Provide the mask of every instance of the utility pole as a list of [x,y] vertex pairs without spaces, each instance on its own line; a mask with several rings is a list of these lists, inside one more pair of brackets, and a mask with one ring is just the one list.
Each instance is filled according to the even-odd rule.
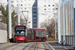
[[75,0],[74,1],[74,50],[75,48]]
[[68,15],[67,14],[68,14],[66,9],[66,34],[68,35]]
[[72,33],[73,28],[72,27],[73,23],[72,22],[72,16],[73,18],[72,13],[73,15],[72,11],[73,13],[72,6],[72,1],[74,0],[71,0],[71,36],[73,32]]
[[11,19],[11,0],[8,1],[9,5],[8,3],[9,11],[9,39],[13,38],[12,37],[12,30]]
[[65,45],[65,17],[64,6],[64,0],[63,1],[63,45]]
[[69,36],[70,34],[70,0],[69,1]]
[[56,15],[58,14],[54,13],[55,17],[55,41],[57,41],[56,34]]
[[61,44],[61,17],[60,10],[61,4],[61,0],[59,0],[59,12],[58,23],[58,43]]
[[20,2],[19,0],[18,7],[18,25],[20,25]]

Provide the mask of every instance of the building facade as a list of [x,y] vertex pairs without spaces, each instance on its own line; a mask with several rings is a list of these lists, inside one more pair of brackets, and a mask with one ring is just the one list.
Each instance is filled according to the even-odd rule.
[[30,22],[27,26],[30,28],[32,28],[32,7],[35,1],[36,0],[11,0],[11,8],[13,11],[14,9],[17,14],[18,12],[18,4],[20,4],[20,17],[25,20],[25,18],[28,18],[28,22]]
[[38,28],[38,0],[35,0],[35,1],[32,7],[32,28]]
[[[36,10],[38,12],[32,14],[33,16],[32,17],[33,17],[33,21],[32,21],[33,22],[33,28],[40,28],[41,27],[40,25],[41,25],[41,22],[44,22],[45,21],[45,19],[50,19],[50,18],[54,18],[58,16],[58,0],[35,0],[37,4],[35,7],[37,6]],[[36,12],[32,10],[33,12]],[[34,20],[34,19],[36,19]],[[37,13],[38,13],[38,14]],[[34,16],[35,16],[35,17]],[[37,22],[36,22],[37,21]],[[37,26],[36,25],[37,25]],[[35,26],[36,26],[36,27]]]

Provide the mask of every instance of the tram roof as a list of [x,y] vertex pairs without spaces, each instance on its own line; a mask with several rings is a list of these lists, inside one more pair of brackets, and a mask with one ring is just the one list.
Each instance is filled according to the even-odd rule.
[[33,28],[29,28],[27,29],[34,30],[41,30],[45,31],[45,29]]
[[14,27],[27,27],[24,25],[17,25]]

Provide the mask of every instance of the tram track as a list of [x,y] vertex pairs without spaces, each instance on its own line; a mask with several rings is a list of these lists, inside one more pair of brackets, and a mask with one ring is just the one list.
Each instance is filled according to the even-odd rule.
[[0,47],[7,45],[9,44],[7,43],[2,43],[1,45],[0,43]]
[[16,45],[19,43],[14,43],[16,44],[7,45],[4,47],[0,49],[1,50],[6,50],[6,49]]
[[[40,42],[41,43],[37,42],[34,42],[36,43],[10,43],[6,44],[1,47],[0,46],[0,50],[51,50],[51,48],[47,45],[49,44],[42,42],[44,43]],[[3,46],[4,46],[4,47],[3,48]]]
[[21,43],[11,48],[10,50],[13,50],[23,44],[24,43]]
[[32,45],[32,43],[29,43],[29,44],[25,46],[22,50],[27,50],[30,45]]

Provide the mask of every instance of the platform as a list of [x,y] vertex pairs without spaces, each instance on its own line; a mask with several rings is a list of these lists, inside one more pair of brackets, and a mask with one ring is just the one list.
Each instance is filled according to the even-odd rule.
[[48,43],[52,49],[53,50],[75,50],[73,46],[67,45],[61,45],[57,43],[59,42],[48,42]]

